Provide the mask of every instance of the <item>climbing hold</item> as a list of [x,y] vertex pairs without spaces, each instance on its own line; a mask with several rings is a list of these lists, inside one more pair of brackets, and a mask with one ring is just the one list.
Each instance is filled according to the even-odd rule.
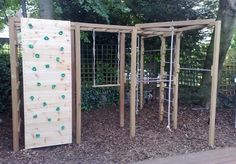
[[57,107],[56,110],[58,113],[60,111],[60,107]]
[[63,35],[63,31],[59,31],[58,35],[59,33],[59,35]]
[[45,35],[44,40],[49,40],[49,38],[50,37],[46,36]]
[[56,57],[56,61],[59,62],[60,62],[60,57]]
[[38,69],[36,67],[32,67],[32,71],[36,71]]
[[53,89],[57,88],[56,87],[56,85],[54,84],[50,87]]
[[61,76],[63,79],[65,77],[65,73],[62,73]]
[[37,82],[37,86],[41,86],[41,83],[39,82]]
[[45,102],[43,102],[43,107],[47,106],[47,103]]
[[33,49],[35,47],[31,44],[30,44],[27,46],[31,49]]
[[36,133],[35,136],[36,138],[40,138],[40,134],[38,133]]
[[34,99],[34,96],[30,96],[31,101],[35,100]]
[[65,99],[65,95],[61,95],[61,98],[64,99]]
[[52,119],[50,118],[48,118],[48,122],[51,122]]
[[30,23],[29,22],[28,26],[31,30],[33,27],[34,26]]
[[49,68],[51,66],[49,64],[45,64],[45,68]]
[[64,130],[65,128],[65,126],[63,124],[61,127],[61,130]]
[[34,116],[33,114],[33,118],[36,119],[38,117],[36,113]]
[[40,56],[37,52],[35,55],[35,58],[40,58]]
[[60,51],[64,51],[64,47],[60,47]]

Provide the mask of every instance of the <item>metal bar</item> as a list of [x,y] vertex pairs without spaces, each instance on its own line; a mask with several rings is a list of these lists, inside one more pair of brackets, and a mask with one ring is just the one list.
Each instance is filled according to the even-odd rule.
[[120,84],[108,84],[104,85],[93,85],[92,87],[96,88],[101,87],[111,87],[120,86]]
[[194,68],[180,68],[180,70],[184,70],[195,71],[201,71],[210,72],[211,70],[212,69],[208,69]]

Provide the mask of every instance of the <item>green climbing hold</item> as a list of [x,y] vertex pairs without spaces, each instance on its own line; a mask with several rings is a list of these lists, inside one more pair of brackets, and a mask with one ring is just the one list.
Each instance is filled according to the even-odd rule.
[[59,35],[63,35],[63,31],[59,31],[58,35],[59,33]]
[[49,68],[51,66],[49,64],[45,64],[45,68]]
[[31,101],[35,100],[34,99],[34,96],[30,96]]
[[40,134],[38,133],[36,133],[35,136],[36,138],[40,138]]
[[30,23],[29,22],[28,26],[31,30],[33,27],[34,26]]
[[60,107],[57,107],[56,110],[58,113],[60,111]]
[[61,130],[64,130],[65,128],[65,126],[63,124],[61,127]]
[[64,47],[60,47],[60,51],[64,51]]
[[53,120],[50,118],[48,118],[48,122],[51,122]]
[[46,107],[47,105],[47,103],[45,102],[43,102],[43,107]]
[[40,54],[36,53],[35,56],[35,58],[40,58]]
[[60,57],[56,57],[56,61],[59,62],[60,62]]
[[49,40],[49,38],[50,37],[46,36],[45,35],[44,40]]
[[37,68],[36,67],[32,67],[32,71],[37,71]]
[[41,86],[41,83],[39,82],[37,82],[37,86]]
[[56,87],[56,85],[54,84],[50,87],[53,89],[57,88]]
[[65,77],[65,73],[62,73],[61,76],[63,79]]
[[36,113],[34,116],[33,114],[33,118],[36,119],[38,117]]
[[61,98],[64,99],[65,99],[65,95],[61,95]]
[[33,49],[35,47],[31,44],[30,44],[27,46],[31,49]]

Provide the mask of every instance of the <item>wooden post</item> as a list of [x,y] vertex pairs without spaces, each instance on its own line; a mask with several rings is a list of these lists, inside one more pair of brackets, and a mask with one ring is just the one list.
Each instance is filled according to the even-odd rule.
[[[144,77],[144,39],[145,38],[141,37],[141,50],[140,65],[141,63],[140,70],[141,68],[140,73],[140,78],[143,79]],[[144,91],[143,93],[144,88],[144,84],[142,80],[140,83],[140,109],[143,109]]]
[[72,62],[71,60],[72,66],[72,133],[74,137],[76,134],[76,65],[75,48],[75,30],[71,30],[71,53],[72,57],[71,58]]
[[11,87],[12,105],[12,116],[13,140],[13,151],[18,151],[19,149],[19,143],[20,125],[20,108],[19,91],[20,87],[19,74],[18,68],[19,68],[17,56],[17,41],[15,25],[15,20],[14,18],[10,18],[9,23],[9,27],[10,45],[10,54],[11,72]]
[[134,27],[132,31],[131,49],[131,79],[130,90],[131,94],[130,99],[130,137],[135,137],[135,107],[136,89],[136,85],[137,81],[136,76],[136,57],[137,39],[137,28]]
[[215,24],[215,29],[214,44],[213,61],[213,63],[211,71],[212,78],[211,93],[211,98],[210,115],[209,140],[209,146],[213,147],[214,146],[215,138],[215,123],[216,109],[217,91],[218,73],[219,54],[220,50],[220,43],[221,25],[221,21],[216,21]]
[[120,126],[123,127],[124,127],[124,109],[125,93],[125,33],[121,33],[120,38],[120,52],[119,50],[120,54],[119,54],[120,56]]
[[75,37],[76,55],[76,143],[79,144],[81,143],[81,50],[80,33],[80,26],[76,25],[75,30]]
[[179,68],[180,68],[179,64],[180,48],[181,37],[181,33],[177,33],[176,36],[175,54],[174,69],[174,77],[173,81],[174,79],[173,92],[173,128],[176,129],[177,129],[177,125],[178,109],[178,95],[179,79]]
[[[165,63],[166,49],[166,38],[162,36],[161,39],[161,59],[160,74],[160,80],[164,80]],[[163,122],[164,112],[164,90],[165,84],[164,82],[160,82],[160,89],[159,104],[159,121],[162,122]]]

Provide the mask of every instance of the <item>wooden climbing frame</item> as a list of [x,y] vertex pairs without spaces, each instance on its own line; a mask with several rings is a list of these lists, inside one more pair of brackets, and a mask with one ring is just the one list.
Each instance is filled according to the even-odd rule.
[[[141,35],[141,74],[140,78],[144,78],[144,46],[145,38],[156,37],[161,37],[162,44],[161,45],[161,57],[160,80],[165,80],[164,79],[164,72],[166,52],[166,38],[172,35],[170,27],[174,28],[175,42],[174,58],[173,85],[173,100],[172,98],[173,113],[172,117],[173,121],[173,128],[177,129],[178,109],[178,92],[179,72],[180,68],[179,64],[180,48],[181,36],[182,32],[195,29],[203,28],[207,26],[215,26],[215,39],[213,61],[211,72],[212,77],[210,118],[209,137],[209,145],[214,147],[215,135],[215,119],[216,109],[217,87],[218,69],[219,51],[221,24],[222,22],[211,19],[205,20],[196,20],[180,21],[156,23],[137,24],[134,26],[129,26],[109,25],[85,23],[75,22],[71,22],[71,38],[72,70],[72,111],[73,115],[72,118],[73,132],[76,136],[76,143],[81,143],[81,65],[81,31],[88,31],[105,32],[120,33],[119,57],[120,59],[119,67],[120,67],[119,73],[120,103],[120,126],[124,128],[124,109],[125,87],[125,35],[131,33],[131,65],[130,100],[130,137],[135,137],[136,121],[135,106],[136,108],[136,85],[138,85],[136,76],[137,66],[137,61],[136,57],[137,51],[137,37]],[[11,70],[12,103],[13,137],[13,150],[15,151],[19,150],[20,126],[21,124],[20,109],[21,100],[20,95],[20,85],[19,74],[18,53],[19,41],[17,38],[17,31],[20,27],[21,23],[20,19],[16,18],[10,18],[9,24],[10,28],[10,48]],[[163,121],[164,109],[164,88],[165,86],[164,81],[160,81],[160,98],[159,102],[160,106],[160,113],[159,117],[160,121]],[[143,108],[143,81],[140,81],[140,107]]]

